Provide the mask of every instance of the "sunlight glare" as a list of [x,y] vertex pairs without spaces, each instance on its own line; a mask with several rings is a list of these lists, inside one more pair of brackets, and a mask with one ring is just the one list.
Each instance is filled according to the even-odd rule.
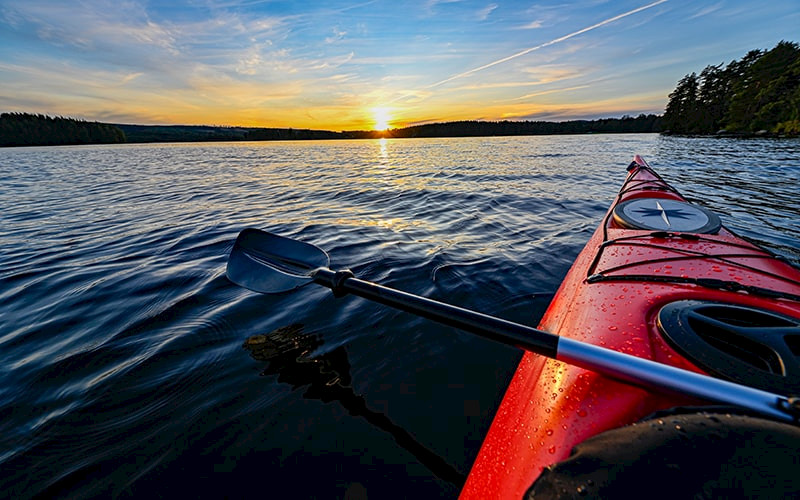
[[374,129],[375,130],[381,131],[389,129],[389,124],[390,118],[388,109],[383,107],[378,107],[372,109],[375,122]]

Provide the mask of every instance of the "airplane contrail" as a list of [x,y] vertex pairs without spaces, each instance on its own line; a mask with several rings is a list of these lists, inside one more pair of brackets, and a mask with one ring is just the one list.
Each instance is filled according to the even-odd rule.
[[533,51],[564,41],[597,28],[653,7],[669,0],[658,0],[654,2],[613,17],[590,26],[530,48],[524,50],[517,53],[489,63],[479,67],[450,77],[446,79],[430,85],[426,89],[437,87],[453,80],[467,76],[491,67],[508,61],[527,54]]

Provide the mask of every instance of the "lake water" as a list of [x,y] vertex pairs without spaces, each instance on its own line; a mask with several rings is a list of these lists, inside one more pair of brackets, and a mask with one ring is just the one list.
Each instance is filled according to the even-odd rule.
[[333,269],[350,268],[359,277],[534,326],[573,260],[596,227],[624,179],[626,165],[637,152],[689,198],[717,212],[729,227],[800,263],[800,140],[671,138],[654,135],[589,135],[585,136],[42,147],[0,150],[0,490],[6,496],[268,497],[285,491],[298,498],[420,498],[456,496],[520,356],[518,351],[353,297],[338,298],[315,284],[277,297],[255,294],[229,283],[224,274],[228,253],[239,230],[256,227],[317,244],[329,252]]

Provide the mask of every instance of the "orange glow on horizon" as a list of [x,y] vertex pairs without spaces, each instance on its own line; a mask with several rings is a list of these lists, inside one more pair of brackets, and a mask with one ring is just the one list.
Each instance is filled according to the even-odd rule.
[[[512,100],[492,102],[482,102],[474,98],[464,101],[457,100],[450,94],[432,97],[420,103],[415,102],[389,106],[365,106],[359,102],[316,104],[310,108],[295,105],[283,107],[242,106],[240,101],[247,101],[241,96],[232,108],[212,100],[201,103],[185,104],[185,94],[168,93],[153,97],[134,94],[136,106],[126,109],[120,97],[119,104],[104,112],[117,116],[112,122],[151,125],[204,125],[233,127],[286,128],[338,131],[374,131],[382,135],[388,135],[387,131],[416,125],[477,119],[489,121],[514,120],[532,120],[563,121],[573,119],[585,119],[587,115],[599,117],[618,117],[633,109],[658,109],[665,92],[640,92],[617,98],[598,99],[576,98],[574,103],[566,104],[553,100],[553,93],[522,101]],[[77,107],[66,107],[37,111],[96,120],[94,114]]]

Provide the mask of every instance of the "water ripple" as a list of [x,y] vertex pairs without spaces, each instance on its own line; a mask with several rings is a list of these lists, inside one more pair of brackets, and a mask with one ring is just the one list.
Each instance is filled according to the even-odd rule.
[[[251,225],[317,244],[330,254],[334,268],[349,268],[365,279],[534,326],[573,260],[602,217],[624,177],[624,167],[634,153],[640,153],[685,194],[719,213],[727,225],[800,263],[798,140],[718,140],[621,135],[362,141],[133,145],[7,149],[0,163],[0,352],[0,463],[4,471],[0,487],[8,496],[242,496],[250,493],[253,477],[273,488],[290,486],[299,497],[340,497],[357,481],[375,498],[455,497],[519,357],[519,352],[353,297],[336,298],[319,286],[275,296],[261,296],[233,286],[224,276],[225,261],[237,232]],[[242,347],[244,341],[301,323],[306,348],[271,356]]]

